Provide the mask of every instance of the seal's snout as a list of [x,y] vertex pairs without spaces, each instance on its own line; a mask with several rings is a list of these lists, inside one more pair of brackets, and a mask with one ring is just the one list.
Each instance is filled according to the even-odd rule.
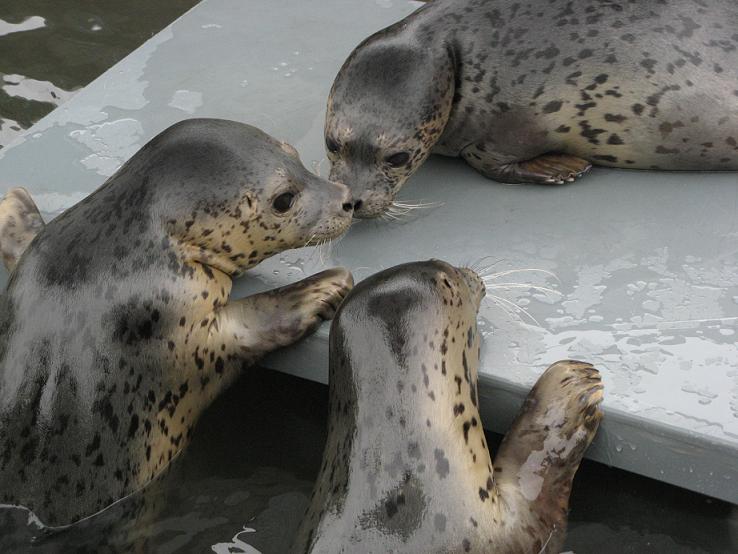
[[355,208],[355,202],[348,186],[347,187],[344,183],[338,182],[333,183],[338,186],[341,190],[340,204],[343,212],[352,213]]
[[353,206],[354,216],[358,219],[368,219],[378,217],[385,213],[392,204],[392,198],[372,191],[364,192],[359,198],[355,198]]
[[469,268],[463,267],[458,269],[459,270],[476,301],[478,305],[486,294],[486,287],[481,277],[473,270]]

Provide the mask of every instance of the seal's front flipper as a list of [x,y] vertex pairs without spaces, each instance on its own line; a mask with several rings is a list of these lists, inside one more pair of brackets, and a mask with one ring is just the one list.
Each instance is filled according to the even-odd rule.
[[353,286],[353,278],[350,272],[343,268],[333,268],[319,273],[293,284],[232,302],[221,310],[218,316],[218,326],[228,340],[236,341],[235,346],[249,349],[258,355],[264,354],[277,348],[289,345],[316,330],[323,321],[332,319],[338,307]]
[[568,154],[548,153],[526,161],[508,163],[494,168],[483,168],[482,173],[495,180],[505,183],[513,183],[562,184],[573,181],[587,173],[592,167],[588,161]]
[[44,222],[35,204],[26,190],[22,188],[15,188],[10,190],[0,202],[0,252],[7,270],[12,271],[23,253],[34,238],[44,228]]
[[560,552],[565,532],[569,498],[573,479],[585,451],[596,433],[602,414],[600,406],[603,396],[603,389],[599,372],[588,363],[567,360],[555,363],[547,369],[534,386],[504,440],[494,461],[495,479],[504,501],[522,511],[527,510],[530,517],[521,519],[540,531],[540,545],[535,552]]

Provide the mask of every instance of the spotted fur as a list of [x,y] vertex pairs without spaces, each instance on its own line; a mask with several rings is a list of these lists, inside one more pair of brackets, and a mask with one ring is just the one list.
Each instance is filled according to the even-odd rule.
[[[590,164],[629,168],[681,170],[738,170],[738,5],[730,0],[612,0],[532,1],[508,0],[434,0],[399,22],[369,37],[354,50],[337,75],[328,102],[325,131],[334,178],[348,184],[359,203],[357,217],[374,217],[385,211],[404,182],[432,152],[462,158],[485,176],[505,182],[559,183],[575,179],[589,169]],[[398,150],[412,154],[405,166],[390,171],[385,158]]]
[[598,372],[587,363],[560,361],[549,368],[536,383],[502,444],[493,465],[480,418],[478,380],[480,341],[475,318],[485,289],[477,274],[437,261],[406,264],[383,271],[360,283],[341,306],[333,323],[330,338],[330,393],[328,436],[323,462],[308,510],[293,548],[293,553],[406,552],[421,553],[503,552],[507,554],[559,553],[566,526],[566,514],[573,476],[599,424],[602,389]]
[[43,229],[44,223],[40,214],[27,191],[21,188],[15,188],[10,190],[0,202],[0,255],[6,268],[12,271],[23,253],[36,235]]
[[[57,526],[74,522],[139,489],[153,479],[188,444],[199,415],[222,390],[263,354],[301,338],[330,316],[353,283],[346,269],[329,270],[290,286],[238,300],[229,300],[233,277],[278,252],[343,233],[352,219],[347,187],[318,178],[303,167],[293,150],[251,126],[220,120],[190,120],[171,127],[146,145],[96,192],[48,224],[23,253],[0,300],[0,504],[21,505],[34,511],[46,525]],[[295,194],[290,209],[277,213],[272,201],[287,190]]]

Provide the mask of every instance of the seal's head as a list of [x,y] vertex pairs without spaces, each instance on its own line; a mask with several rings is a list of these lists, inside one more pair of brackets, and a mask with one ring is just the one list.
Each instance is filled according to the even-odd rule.
[[294,148],[251,126],[226,120],[188,120],[170,128],[153,140],[120,171],[127,177],[140,173],[140,182],[156,184],[157,194],[150,197],[149,217],[165,227],[168,236],[185,250],[185,256],[231,274],[243,272],[273,254],[291,248],[297,248],[339,236],[349,228],[353,211],[350,193],[346,186],[323,179],[309,172],[302,164]]
[[432,259],[427,261],[402,264],[375,274],[360,283],[350,295],[351,302],[346,301],[339,311],[334,324],[339,325],[343,308],[347,307],[365,321],[367,317],[378,317],[387,322],[394,321],[398,327],[391,323],[386,324],[395,332],[401,332],[399,318],[416,318],[422,311],[424,326],[428,329],[431,319],[448,319],[448,311],[455,311],[454,319],[463,319],[470,322],[475,321],[486,290],[484,283],[479,275],[471,269],[463,267],[456,267],[442,260]]
[[[380,380],[390,384],[390,392],[398,374],[405,373],[410,366],[421,366],[420,360],[430,367],[440,366],[441,360],[462,358],[461,349],[470,351],[466,354],[470,361],[478,355],[479,341],[476,322],[481,301],[487,293],[482,279],[471,269],[458,268],[438,259],[399,265],[373,275],[357,285],[339,309],[333,323],[331,334],[331,353],[339,349],[352,360],[353,372],[337,371],[335,375],[336,383],[349,378],[358,392],[366,386],[374,392]],[[375,365],[382,370],[373,371],[365,368]],[[397,367],[399,372],[392,372],[391,367]],[[333,379],[334,365],[330,365]]]
[[424,161],[443,132],[451,109],[454,91],[454,71],[449,52],[419,45],[411,45],[391,40],[379,40],[381,33],[362,43],[346,61],[335,80],[328,102],[325,129],[326,146],[331,166],[330,179],[348,184],[354,196],[356,217],[369,218],[379,216],[389,208],[396,194],[405,182]]

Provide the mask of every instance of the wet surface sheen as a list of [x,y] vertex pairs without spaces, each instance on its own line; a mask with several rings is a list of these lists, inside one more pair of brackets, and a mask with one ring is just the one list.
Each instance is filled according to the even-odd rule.
[[[646,410],[637,403],[662,372],[688,376],[674,381],[669,397],[689,408],[728,403],[726,414],[735,411],[734,351],[700,350],[700,345],[734,347],[735,319],[735,189],[719,188],[719,176],[708,176],[714,194],[695,203],[687,199],[693,177],[658,174],[650,185],[664,191],[659,205],[624,172],[609,174],[620,188],[595,202],[584,194],[590,183],[558,190],[508,189],[485,182],[455,183],[470,176],[459,162],[438,160],[407,191],[408,198],[447,202],[447,208],[412,222],[362,225],[352,232],[356,239],[371,234],[378,245],[392,241],[393,230],[425,237],[429,247],[420,252],[403,246],[382,259],[385,267],[413,257],[429,257],[453,227],[453,205],[463,204],[467,222],[483,216],[491,222],[488,233],[447,245],[459,255],[470,244],[502,259],[496,237],[508,223],[520,236],[510,248],[517,268],[529,263],[558,270],[566,295],[561,299],[524,290],[508,298],[531,310],[549,331],[508,321],[503,311],[494,310],[495,334],[490,324],[489,342],[531,382],[541,356],[589,353],[613,368],[612,382],[636,393],[617,400],[637,412]],[[186,455],[178,461],[165,484],[151,489],[165,507],[154,522],[137,527],[134,537],[148,536],[156,552],[254,552],[282,552],[290,541],[304,509],[321,457],[327,392],[324,386],[266,372],[244,379],[205,416]],[[38,159],[27,156],[24,163],[6,163],[4,185],[29,183],[48,196],[45,207],[52,212],[70,206],[92,190],[148,137],[175,120],[197,112],[248,120],[298,145],[307,163],[321,160],[322,103],[331,77],[346,52],[315,52],[291,29],[295,42],[264,60],[250,52],[240,61],[243,71],[231,75],[230,89],[264,95],[271,86],[274,104],[290,96],[276,85],[288,83],[311,94],[311,103],[278,110],[218,94],[211,97],[178,85],[150,92],[165,98],[151,126],[133,119],[139,98],[125,89],[110,122],[76,114],[82,122],[49,139],[55,148],[69,143],[75,169],[59,173],[60,159],[49,164],[48,176],[30,169]],[[146,39],[196,1],[76,1],[74,10],[60,2],[7,0],[0,5],[0,147]],[[568,548],[580,553],[735,552],[738,548],[738,515],[734,506],[586,461],[574,484]],[[604,245],[602,259],[578,258],[583,243],[563,241],[566,228],[549,242],[530,224],[552,212],[561,213],[566,226],[582,219],[584,239]],[[102,535],[97,520],[87,527],[38,541],[32,552],[96,551]],[[310,252],[272,261],[257,278],[262,284],[302,277],[303,266],[323,266],[319,255]],[[23,518],[0,514],[0,551],[31,551]],[[719,379],[706,384],[693,378],[675,355],[674,342],[683,344],[702,367],[709,366]],[[350,239],[334,250],[341,262],[352,263],[359,278],[367,276],[366,260],[377,248],[352,249]],[[180,30],[185,33],[236,32],[239,25],[213,21]],[[649,256],[628,258],[622,245],[646,237]],[[663,223],[686,204],[694,208],[676,232]],[[639,453],[625,439],[607,446],[614,459]],[[411,9],[405,1],[376,0],[373,6],[398,12]],[[603,243],[596,226],[622,231],[624,240]],[[110,533],[110,541],[121,549],[131,540],[125,531]],[[520,203],[529,195],[541,199],[538,211],[523,210]],[[568,249],[571,269],[558,267],[552,260]],[[463,198],[449,193],[450,184],[470,187]],[[609,217],[586,207],[606,204],[612,212]],[[319,56],[331,58],[330,67],[313,69]],[[484,201],[491,186],[498,198],[492,208]],[[705,239],[718,235],[725,238],[705,251]],[[143,76],[143,68],[127,67],[134,81]],[[54,124],[63,125],[70,117],[62,113]],[[591,195],[597,196],[595,175],[591,177]],[[616,218],[618,198],[627,205]],[[8,275],[0,269],[0,287],[4,287]],[[647,279],[638,270],[639,264],[648,268]],[[161,74],[162,64],[145,77]],[[615,312],[624,304],[629,317]]]
[[199,0],[131,0],[124,2],[116,0],[75,0],[71,2],[60,2],[52,0],[4,0],[0,5],[0,149],[11,142],[14,138],[103,72],[192,6]]

